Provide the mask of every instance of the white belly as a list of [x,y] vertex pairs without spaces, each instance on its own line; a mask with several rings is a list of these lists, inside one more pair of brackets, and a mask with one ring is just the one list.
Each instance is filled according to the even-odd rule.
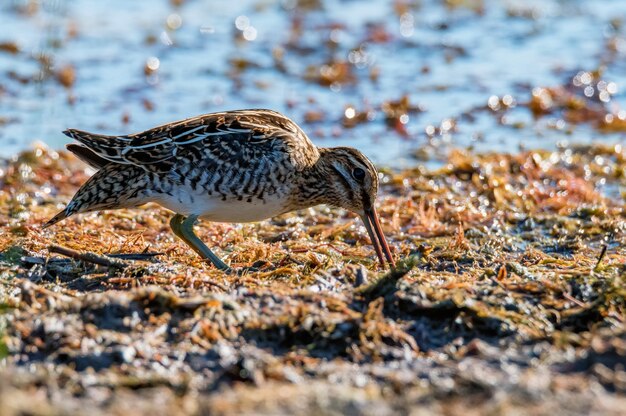
[[155,195],[153,200],[164,207],[182,215],[190,215],[194,214],[203,219],[216,222],[252,222],[264,220],[281,214],[285,212],[287,202],[285,198],[274,198],[268,197],[263,201],[257,198],[252,198],[251,203],[244,199],[240,201],[235,199],[222,200],[221,195],[198,194],[194,192],[185,192],[181,190],[172,196],[165,194]]

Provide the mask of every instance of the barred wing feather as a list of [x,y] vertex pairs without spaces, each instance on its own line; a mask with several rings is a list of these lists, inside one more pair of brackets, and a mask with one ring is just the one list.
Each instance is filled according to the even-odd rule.
[[236,162],[240,164],[252,159],[275,153],[274,158],[283,153],[285,158],[301,149],[309,151],[313,145],[297,125],[281,114],[270,110],[240,110],[236,111],[208,114],[153,128],[144,132],[125,136],[104,136],[71,129],[64,132],[68,136],[82,143],[102,158],[114,163],[136,165],[148,170],[162,171],[169,170],[177,160],[182,159],[191,163],[198,163],[202,160],[212,160],[218,163]]

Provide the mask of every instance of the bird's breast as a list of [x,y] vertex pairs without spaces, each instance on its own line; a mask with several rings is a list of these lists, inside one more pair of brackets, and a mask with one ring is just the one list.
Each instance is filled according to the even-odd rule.
[[154,175],[151,184],[151,199],[169,209],[183,215],[194,215],[207,220],[221,222],[253,222],[270,218],[288,211],[293,192],[297,189],[295,185],[297,172],[284,158],[264,158],[250,159],[248,164],[219,162],[208,158],[197,164],[181,162],[165,175]]
[[260,198],[251,196],[245,197],[236,195],[232,196],[215,193],[203,192],[185,187],[179,187],[167,193],[157,193],[151,199],[166,208],[183,215],[196,214],[199,218],[217,222],[252,222],[264,220],[281,214],[288,211],[289,198],[283,193],[277,193]]

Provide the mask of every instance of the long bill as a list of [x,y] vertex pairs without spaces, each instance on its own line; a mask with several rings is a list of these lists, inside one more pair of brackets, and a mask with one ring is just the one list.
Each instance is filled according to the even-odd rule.
[[383,268],[385,265],[385,257],[388,263],[394,268],[396,266],[384,235],[382,229],[377,213],[373,206],[370,208],[365,210],[365,213],[361,217],[371,240],[381,265]]

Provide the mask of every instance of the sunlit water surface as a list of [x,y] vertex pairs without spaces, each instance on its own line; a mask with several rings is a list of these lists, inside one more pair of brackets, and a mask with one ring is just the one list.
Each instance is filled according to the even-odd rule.
[[[284,112],[303,127],[317,144],[324,146],[349,145],[362,149],[378,163],[397,167],[414,163],[413,154],[422,147],[439,150],[454,146],[471,146],[481,150],[514,151],[520,147],[553,147],[559,143],[624,142],[624,134],[602,134],[586,123],[573,126],[549,115],[536,120],[522,104],[509,111],[503,121],[489,111],[474,111],[486,106],[491,96],[510,99],[519,104],[528,101],[533,87],[566,85],[578,71],[592,71],[602,66],[608,41],[614,41],[618,57],[606,65],[602,78],[617,87],[607,105],[617,112],[626,106],[626,44],[622,22],[626,20],[626,1],[484,1],[482,7],[447,8],[444,1],[424,0],[414,5],[409,2],[339,0],[311,1],[185,1],[179,6],[169,1],[132,1],[44,0],[3,2],[0,6],[0,42],[14,42],[20,51],[16,54],[0,51],[0,155],[9,156],[39,141],[58,149],[70,140],[60,133],[69,127],[110,134],[130,133],[202,113],[241,108],[269,108]],[[406,96],[414,109],[401,118],[402,126],[385,122],[384,104]],[[347,62],[352,78],[319,82],[328,62]],[[75,69],[75,81],[68,89],[57,80],[58,72],[67,65]],[[366,121],[347,128],[360,112],[367,112]],[[470,5],[480,5],[480,1],[466,1]]]

